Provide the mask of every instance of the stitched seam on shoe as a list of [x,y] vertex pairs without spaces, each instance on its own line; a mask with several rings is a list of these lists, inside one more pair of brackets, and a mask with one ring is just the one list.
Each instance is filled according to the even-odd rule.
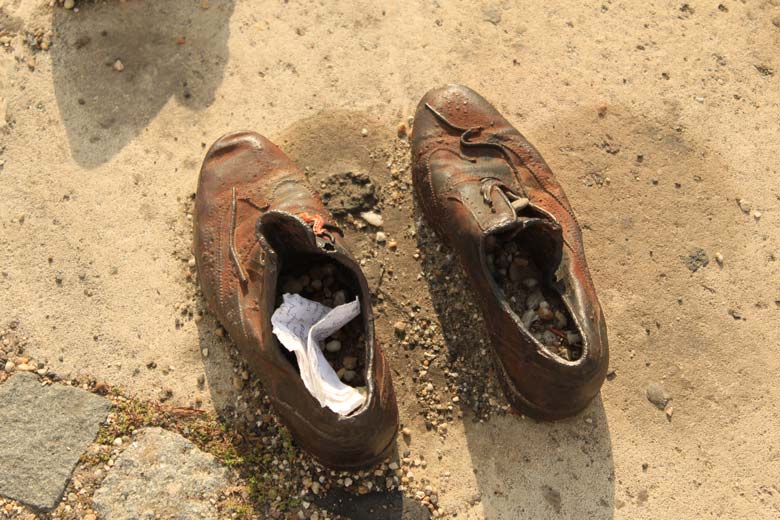
[[236,300],[238,308],[239,321],[241,326],[242,334],[243,332],[244,337],[248,337],[247,331],[245,326],[244,313],[243,307],[241,301],[241,288],[240,286],[236,292]]
[[223,273],[223,229],[224,213],[222,213],[219,218],[217,238],[217,255],[218,257],[216,266],[217,268],[217,281],[218,279],[217,291],[218,301],[220,308],[224,306]]

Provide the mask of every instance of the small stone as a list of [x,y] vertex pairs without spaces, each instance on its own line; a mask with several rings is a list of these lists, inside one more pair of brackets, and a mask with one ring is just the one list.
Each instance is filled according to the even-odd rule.
[[342,379],[343,381],[348,383],[352,381],[356,377],[357,373],[353,370],[345,370],[343,374]]
[[530,294],[526,299],[526,307],[529,309],[536,309],[540,305],[543,300],[544,302],[544,297],[541,291],[537,290]]
[[529,329],[533,322],[537,320],[539,317],[534,309],[529,309],[524,313],[522,317],[522,321],[526,329]]
[[344,486],[347,487],[351,486],[353,484],[353,480],[350,478],[348,477],[344,479]]
[[75,0],[65,0],[63,6],[64,8],[68,10],[72,10],[75,6]]
[[364,127],[361,131],[361,135],[364,137],[366,137],[368,134],[368,130],[365,128]]
[[737,310],[735,309],[730,309],[729,308],[728,313],[734,320],[742,320],[743,318],[742,314]]
[[392,240],[387,243],[387,247],[392,250],[396,250],[397,248],[397,242],[393,240]]
[[388,464],[388,468],[393,471],[400,469],[398,463],[394,462],[392,462]]
[[658,409],[663,410],[670,399],[670,397],[666,391],[661,384],[657,383],[651,383],[647,388],[646,392],[647,398],[651,403],[655,405]]
[[209,356],[209,349],[207,348],[203,348],[201,351],[203,357],[206,358]]
[[16,366],[17,370],[25,372],[32,372],[36,370],[36,366],[32,364],[23,363]]
[[557,328],[561,329],[567,326],[568,320],[565,314],[560,311],[556,310],[555,313],[555,324]]
[[346,303],[346,296],[345,291],[341,290],[334,293],[333,298],[334,306],[337,306],[342,305]]
[[357,357],[353,356],[345,356],[342,361],[342,366],[347,370],[354,370],[357,366]]
[[405,322],[401,321],[397,321],[394,325],[394,330],[396,335],[400,336],[404,336],[406,332],[406,326]]
[[745,199],[740,198],[737,201],[740,210],[747,214],[751,211],[752,207],[751,203]]
[[754,210],[752,214],[755,220],[759,220],[762,216],[762,212],[758,210]]
[[568,345],[572,345],[580,343],[582,340],[581,336],[579,334],[571,332],[566,333]]
[[532,278],[528,278],[523,281],[523,285],[525,285],[528,289],[532,289],[536,287],[538,285],[538,281],[536,279]]
[[120,437],[116,437],[118,438],[115,438],[112,444],[115,446],[121,446],[123,443],[123,439]]
[[114,63],[113,65],[113,69],[118,72],[122,72],[125,69],[124,64],[120,61],[122,60],[117,59]]
[[205,375],[201,374],[197,376],[197,386],[203,388],[205,384]]
[[319,494],[320,489],[320,485],[319,482],[315,481],[311,483],[311,491],[315,494]]
[[372,226],[377,227],[381,227],[383,224],[383,217],[379,214],[373,211],[368,211],[366,212],[361,212],[360,217],[367,223]]
[[404,427],[401,432],[404,437],[411,437],[411,431],[408,427]]
[[328,342],[325,344],[325,350],[329,352],[337,352],[341,350],[341,342],[337,340],[333,340]]
[[544,321],[548,321],[553,320],[554,314],[550,308],[548,302],[542,301],[539,305],[537,312],[538,316]]
[[387,238],[386,233],[380,231],[376,233],[376,239],[375,237],[376,242],[381,244],[386,242]]
[[10,360],[7,360],[4,367],[5,372],[9,372],[8,373],[12,372],[15,368],[15,366],[16,366],[14,362]]

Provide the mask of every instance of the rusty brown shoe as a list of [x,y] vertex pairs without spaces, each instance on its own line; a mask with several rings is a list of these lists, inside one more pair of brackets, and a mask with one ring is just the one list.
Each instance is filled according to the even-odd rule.
[[[196,195],[194,248],[201,288],[208,307],[227,331],[253,372],[261,381],[282,422],[286,425],[299,445],[329,467],[343,469],[365,467],[382,460],[392,449],[398,426],[398,414],[389,368],[375,339],[370,295],[364,275],[346,248],[340,231],[319,198],[308,185],[303,174],[281,150],[263,136],[253,133],[237,133],[221,137],[207,153],[201,171]],[[339,415],[320,405],[304,386],[295,358],[279,342],[272,332],[271,317],[280,302],[282,291],[308,294],[315,289],[328,296],[327,304],[333,305],[330,288],[340,287],[338,298],[349,301],[359,296],[361,313],[347,327],[352,326],[352,349],[360,352],[350,379],[366,396],[364,404],[348,416]]]
[[428,222],[459,258],[479,302],[497,360],[497,370],[509,402],[518,410],[536,418],[557,419],[572,415],[583,409],[599,392],[608,367],[608,348],[605,322],[585,260],[581,230],[563,190],[538,152],[493,106],[471,89],[456,84],[427,92],[417,108],[413,127],[412,154],[415,191]]

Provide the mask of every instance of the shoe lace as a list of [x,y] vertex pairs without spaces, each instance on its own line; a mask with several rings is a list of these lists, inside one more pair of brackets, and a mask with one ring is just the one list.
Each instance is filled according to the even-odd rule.
[[[456,125],[426,102],[425,107],[439,120],[452,129],[462,132],[460,139],[460,145],[462,149],[470,148],[485,147],[497,149],[514,173],[522,192],[522,196],[509,187],[502,183],[493,184],[488,188],[492,190],[494,186],[500,185],[505,192],[514,195],[517,201],[525,199],[525,204],[520,203],[523,208],[528,205],[529,198],[523,185],[513,157],[521,163],[526,161],[515,151],[501,142],[499,136],[493,135],[486,140],[480,141],[470,140],[473,136],[480,136],[485,127],[478,126],[466,128]],[[557,195],[548,189],[545,182],[530,168],[526,168],[544,191],[550,196],[577,222],[576,216],[560,199]],[[492,198],[486,195],[484,183],[482,192],[485,202],[492,206]],[[497,180],[488,178],[484,180]]]
[[322,215],[303,212],[296,215],[302,220],[310,225],[315,236],[320,237],[328,241],[332,244],[335,244],[335,238],[332,232],[336,232],[343,237],[343,232],[340,227],[330,223],[327,223]]

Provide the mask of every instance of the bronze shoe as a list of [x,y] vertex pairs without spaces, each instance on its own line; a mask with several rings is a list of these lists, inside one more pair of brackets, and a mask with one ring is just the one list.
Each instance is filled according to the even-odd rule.
[[[398,426],[398,413],[390,373],[381,349],[375,342],[370,293],[363,273],[345,246],[342,235],[318,195],[313,192],[300,169],[276,146],[263,136],[253,133],[237,133],[221,137],[208,151],[201,170],[196,196],[194,248],[201,288],[209,309],[228,332],[251,369],[261,381],[276,411],[299,445],[331,468],[350,469],[368,466],[384,459],[392,449]],[[355,324],[362,341],[355,342],[364,354],[359,360],[364,369],[356,376],[363,379],[367,401],[349,416],[341,416],[324,407],[308,392],[297,370],[296,360],[278,341],[272,331],[270,319],[281,297],[281,280],[288,273],[304,273],[331,265],[326,283],[336,280],[343,286],[348,302],[359,296],[361,313],[350,325]],[[304,290],[300,285],[294,291]]]
[[608,367],[608,343],[604,317],[586,264],[580,227],[562,188],[536,149],[484,98],[464,86],[452,85],[427,92],[415,113],[412,144],[414,187],[427,220],[438,234],[455,251],[477,297],[497,360],[497,370],[508,399],[517,410],[536,418],[557,419],[572,415],[583,409],[599,392]]

